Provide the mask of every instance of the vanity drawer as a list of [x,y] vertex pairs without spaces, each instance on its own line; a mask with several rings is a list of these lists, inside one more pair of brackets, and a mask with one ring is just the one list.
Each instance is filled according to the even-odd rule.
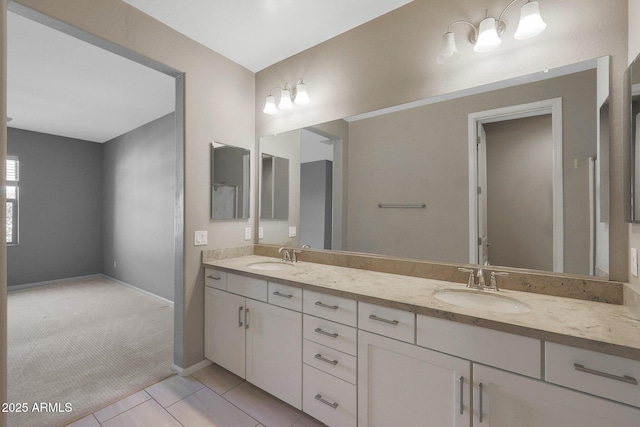
[[357,301],[350,299],[316,292],[307,290],[303,291],[303,311],[308,314],[323,318],[355,327],[357,323]]
[[540,340],[513,334],[431,317],[418,314],[417,319],[417,329],[416,333],[417,345],[466,359],[538,379],[542,379],[541,366],[542,348]]
[[303,365],[303,411],[322,422],[332,427],[355,427],[357,422],[357,395],[356,386],[307,365]]
[[415,314],[408,311],[360,302],[358,312],[358,328],[364,330],[413,344],[415,341]]
[[546,381],[624,403],[635,406],[640,407],[640,361],[633,360],[553,343],[545,342],[545,349],[546,362],[545,377]]
[[309,340],[348,354],[355,356],[357,355],[357,329],[327,320],[311,316],[305,314],[303,318],[303,337]]
[[239,275],[228,273],[227,276],[227,291],[260,301],[267,302],[267,296],[268,290],[267,281]]
[[211,287],[222,290],[226,290],[227,286],[226,287],[227,279],[227,273],[225,272],[209,268],[205,268],[205,286]]
[[300,312],[302,311],[302,289],[300,288],[269,282],[268,285],[268,303]]
[[327,373],[353,384],[357,383],[357,358],[353,356],[305,339],[303,342],[303,363],[307,364]]

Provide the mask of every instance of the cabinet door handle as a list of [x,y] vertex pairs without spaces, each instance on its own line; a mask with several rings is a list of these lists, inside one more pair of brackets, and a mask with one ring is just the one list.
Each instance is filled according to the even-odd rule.
[[372,313],[369,317],[369,319],[381,322],[390,324],[395,326],[399,324],[399,321],[397,320],[390,320],[379,317],[373,314]]
[[479,423],[482,423],[483,421],[483,384],[481,383],[479,383],[479,410],[478,408],[479,414]]
[[278,292],[280,291],[277,291],[273,292],[273,296],[274,295],[285,298],[289,299],[293,297],[293,295],[289,294],[285,294]]
[[584,365],[580,364],[574,363],[574,370],[598,376],[630,384],[634,385],[638,385],[638,380],[633,377],[625,375],[621,376],[618,376],[600,371],[584,367]]
[[464,383],[464,378],[462,375],[459,379],[459,401],[460,399],[459,406],[459,411],[460,415],[463,415],[464,411],[463,393]]
[[242,313],[244,309],[241,305],[238,309],[238,326],[241,327],[243,326],[242,317]]
[[332,338],[336,338],[340,335],[337,333],[331,333],[324,331],[320,328],[316,328],[315,331],[316,333],[321,334]]
[[246,308],[245,311],[245,329],[248,329],[249,327],[249,321],[248,317],[249,313],[249,308]]
[[325,304],[320,301],[315,302],[315,305],[318,306],[325,308],[332,309],[330,310],[335,310],[339,309],[339,306],[335,305],[331,305]]
[[333,408],[334,409],[335,409],[340,405],[336,402],[330,402],[324,399],[321,394],[316,394],[315,399]]
[[339,363],[337,360],[332,360],[325,358],[319,353],[314,356],[315,358],[316,359],[332,365],[335,366]]
[[217,277],[210,275],[206,276],[207,278],[215,280],[221,280],[221,277]]

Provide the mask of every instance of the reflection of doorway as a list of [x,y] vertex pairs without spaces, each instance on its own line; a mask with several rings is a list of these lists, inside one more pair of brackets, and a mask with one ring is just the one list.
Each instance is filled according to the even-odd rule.
[[[478,155],[479,172],[484,168],[484,177],[479,173],[480,186],[483,190],[480,196],[479,217],[484,219],[485,227],[481,225],[484,253],[488,264],[549,271],[553,270],[553,197],[552,186],[553,164],[553,143],[551,114],[490,123],[482,125],[487,138],[481,138],[480,145],[485,144],[484,149],[477,149],[486,156]],[[483,162],[487,168],[479,167]]]
[[[564,269],[562,155],[561,98],[469,114],[469,149],[470,263],[489,264],[551,270],[560,272]],[[535,225],[510,207],[522,209],[525,203],[519,201],[534,199],[532,174],[539,177],[545,174],[550,176],[549,181],[537,184],[551,186],[551,204],[550,223],[551,245],[544,243],[539,245],[551,251],[552,259],[543,261],[539,259],[532,264],[533,255],[527,253],[531,248],[531,239],[540,237],[534,233],[544,234],[540,225]],[[508,145],[510,153],[506,152],[505,140],[490,148],[482,134],[484,130],[491,127],[491,133],[501,132],[512,133],[524,118],[530,127],[545,128],[550,139],[546,147],[546,163],[550,171],[543,172],[533,164],[532,153],[525,153],[532,148],[522,144]],[[505,247],[507,252],[512,251],[511,255],[501,255],[502,249],[496,248],[493,258],[487,250],[492,247],[493,236],[497,239],[496,244]],[[516,246],[525,248],[521,255],[522,260],[514,261],[510,258]],[[533,237],[522,234],[522,230],[533,227]],[[533,201],[534,209],[545,211],[542,203]],[[541,125],[546,120],[550,121],[550,132],[547,125]],[[519,139],[523,136],[512,135],[507,137],[507,141],[512,137]],[[519,160],[510,159],[519,151]],[[540,268],[548,263],[551,268]],[[494,187],[495,192],[491,193],[490,185]]]
[[309,245],[313,248],[324,249],[332,249],[333,223],[332,219],[334,142],[318,134],[303,129],[301,134],[300,187],[300,245]]

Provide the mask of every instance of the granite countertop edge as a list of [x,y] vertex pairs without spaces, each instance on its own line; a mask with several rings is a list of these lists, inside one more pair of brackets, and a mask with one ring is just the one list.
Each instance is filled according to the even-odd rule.
[[507,290],[501,290],[500,295],[517,299],[533,307],[530,312],[514,314],[491,312],[481,309],[461,307],[443,302],[434,297],[435,291],[446,289],[465,289],[465,284],[343,267],[305,262],[296,263],[281,270],[254,270],[249,265],[262,262],[284,262],[276,258],[254,255],[237,257],[205,262],[203,266],[272,282],[358,300],[364,302],[410,311],[419,314],[542,340],[640,361],[640,322],[626,306]]

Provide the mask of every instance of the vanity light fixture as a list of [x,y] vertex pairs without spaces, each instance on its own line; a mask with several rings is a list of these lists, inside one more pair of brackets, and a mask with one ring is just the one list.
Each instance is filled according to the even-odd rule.
[[[497,20],[487,14],[477,27],[472,23],[468,21],[456,21],[450,24],[446,32],[443,36],[443,46],[436,60],[439,64],[453,61],[458,57],[458,52],[452,27],[457,24],[465,24],[472,27],[473,33],[469,35],[469,40],[474,46],[473,48],[475,52],[488,52],[498,47],[502,41],[500,37],[504,32],[506,28],[506,24],[502,19],[505,13],[517,0],[512,0],[503,10],[500,14]],[[546,28],[546,24],[541,17],[539,10],[539,6],[538,1],[532,0],[528,0],[521,9],[519,24],[515,33],[514,37],[519,40],[527,39],[535,36],[541,33]]]
[[[265,105],[263,112],[270,115],[277,114],[278,110],[289,110],[293,109],[294,103],[298,105],[308,105],[310,102],[306,87],[301,77],[293,88],[289,83],[285,83],[284,87],[277,87],[272,89],[266,99]],[[278,90],[280,91],[280,100],[277,107],[273,93]]]

